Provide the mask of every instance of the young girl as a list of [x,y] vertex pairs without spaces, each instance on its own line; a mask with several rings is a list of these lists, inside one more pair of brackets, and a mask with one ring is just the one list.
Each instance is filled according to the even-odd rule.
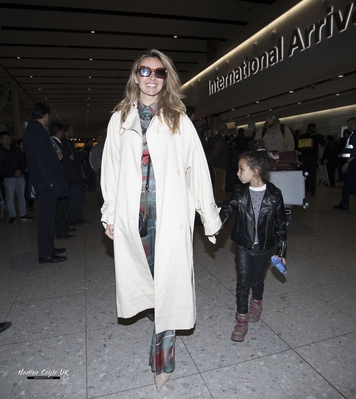
[[[231,238],[236,244],[237,286],[236,284],[237,308],[236,317],[237,323],[231,337],[233,341],[243,342],[248,330],[248,322],[253,323],[259,321],[262,310],[262,300],[264,284],[264,275],[270,259],[272,246],[277,248],[277,256],[282,259],[283,264],[286,264],[285,258],[286,248],[286,221],[284,205],[281,191],[271,183],[261,177],[268,171],[269,157],[265,148],[256,148],[241,155],[238,166],[238,176],[242,184],[237,184],[229,202],[221,208],[220,215],[224,228],[236,210],[237,215]],[[248,307],[248,296],[251,283],[252,285],[252,297],[250,303],[250,311]]]

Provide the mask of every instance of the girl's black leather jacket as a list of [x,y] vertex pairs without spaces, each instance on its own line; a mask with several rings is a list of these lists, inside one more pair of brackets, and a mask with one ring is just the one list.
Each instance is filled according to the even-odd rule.
[[[259,215],[257,228],[258,232],[258,240],[260,249],[267,249],[277,246],[277,255],[285,258],[287,242],[286,223],[286,218],[282,194],[278,188],[268,181],[264,181],[266,184],[266,191],[262,201]],[[250,195],[249,194],[249,184],[237,184],[235,188],[228,204],[223,206],[220,211],[220,217],[222,221],[222,229],[224,229],[227,223],[232,216],[237,209],[237,215],[231,238],[237,244],[252,249],[254,245],[255,237],[255,218]]]

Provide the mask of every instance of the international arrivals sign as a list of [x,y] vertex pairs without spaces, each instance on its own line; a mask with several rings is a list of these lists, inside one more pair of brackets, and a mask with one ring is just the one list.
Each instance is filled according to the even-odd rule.
[[[222,76],[218,76],[213,80],[208,80],[208,90],[209,96],[221,91],[250,77],[283,61],[287,57],[291,58],[296,54],[305,50],[346,30],[351,26],[356,24],[356,2],[351,2],[342,9],[336,10],[331,6],[325,9],[326,13],[325,17],[309,26],[303,30],[296,28],[292,31],[290,39],[288,43],[283,36],[278,37],[276,45],[258,55],[251,59],[245,58],[239,66]],[[354,51],[351,43],[350,51]]]

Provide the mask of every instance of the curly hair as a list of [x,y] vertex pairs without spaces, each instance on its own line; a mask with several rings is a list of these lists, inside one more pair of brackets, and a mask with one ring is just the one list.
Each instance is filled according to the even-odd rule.
[[256,140],[252,143],[251,150],[245,152],[241,154],[240,159],[245,159],[248,166],[252,169],[258,169],[261,176],[265,175],[269,169],[270,158],[267,150],[264,145],[262,141]]
[[121,122],[123,123],[126,119],[129,113],[133,103],[139,99],[140,93],[138,86],[134,81],[134,77],[137,73],[138,68],[142,60],[149,57],[156,58],[160,60],[167,71],[167,75],[162,89],[158,96],[157,103],[156,101],[158,118],[162,121],[162,117],[173,133],[177,133],[179,128],[179,123],[180,117],[186,113],[186,107],[180,99],[184,97],[181,92],[181,82],[172,60],[167,56],[161,52],[155,49],[150,49],[136,59],[132,67],[129,79],[126,85],[124,99],[114,108],[113,112],[121,111]]

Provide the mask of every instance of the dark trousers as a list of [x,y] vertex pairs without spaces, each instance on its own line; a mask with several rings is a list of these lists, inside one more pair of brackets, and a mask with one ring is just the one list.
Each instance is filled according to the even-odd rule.
[[301,157],[303,173],[305,174],[307,171],[308,175],[305,182],[306,184],[306,192],[310,192],[311,194],[315,194],[316,192],[316,176],[317,162],[317,158],[311,157]]
[[236,255],[236,260],[237,282],[236,288],[237,308],[237,313],[244,314],[248,313],[248,299],[250,287],[252,283],[252,298],[258,300],[262,300],[264,285],[264,280],[265,274],[271,254],[271,249],[259,249],[258,245],[251,249],[237,245],[235,246]]
[[55,190],[54,186],[48,186],[43,189],[38,195],[38,205],[37,228],[37,236],[38,252],[39,258],[43,258],[48,257],[53,255],[56,212],[57,201],[58,197]]
[[330,162],[326,162],[326,167],[328,175],[330,186],[333,187],[335,186],[335,181],[336,163],[333,161],[328,161]]
[[82,184],[70,184],[69,187],[68,205],[67,216],[67,223],[71,224],[78,220],[83,219],[82,213],[84,201],[84,197],[83,186]]
[[344,207],[349,207],[349,199],[350,195],[356,195],[356,185],[354,185],[344,184],[342,188],[342,200],[340,201],[340,205]]
[[61,197],[63,198],[58,198],[57,202],[56,219],[55,228],[56,226],[56,234],[57,236],[66,233],[66,217],[68,201],[68,197]]
[[103,198],[101,188],[101,169],[97,170],[99,171],[95,171],[96,187],[97,204],[100,206],[102,206],[104,201],[103,202]]

